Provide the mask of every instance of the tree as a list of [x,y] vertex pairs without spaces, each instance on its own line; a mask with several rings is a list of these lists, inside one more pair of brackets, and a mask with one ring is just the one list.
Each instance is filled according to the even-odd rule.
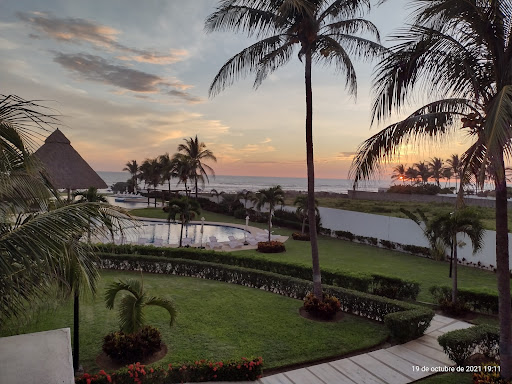
[[187,156],[183,154],[178,153],[173,156],[173,162],[175,171],[179,179],[179,183],[183,183],[185,187],[186,196],[189,197],[189,191],[187,185],[188,180],[196,176],[192,160]]
[[414,164],[418,172],[418,176],[420,177],[423,184],[424,186],[428,181],[428,180],[432,175],[432,174],[429,168],[428,164],[423,161]]
[[[155,159],[145,159],[143,163],[141,164],[140,168],[141,176],[145,182],[146,185],[148,185],[148,190],[152,185],[156,193],[156,191],[158,186],[161,182],[161,165],[156,157]],[[156,206],[156,196],[155,198],[155,208]],[[148,205],[149,203],[149,196],[148,198]]]
[[204,163],[207,160],[217,161],[211,150],[207,149],[205,143],[199,141],[196,134],[195,138],[184,139],[186,143],[178,145],[178,152],[182,152],[185,156],[189,158],[191,163],[191,174],[195,183],[195,197],[198,198],[198,179],[204,184],[204,179],[208,180],[208,173],[215,175],[213,168]]
[[[304,234],[305,230],[305,224],[308,218],[308,201],[307,196],[303,195],[298,195],[295,199],[293,204],[297,207],[296,210],[296,214],[302,221],[302,228],[301,233]],[[316,214],[315,218],[320,215],[319,214],[318,205],[318,201],[319,200],[315,199],[315,210]]]
[[411,185],[413,182],[416,183],[419,176],[419,173],[417,169],[410,167],[408,167],[405,173],[406,178],[411,181]]
[[90,187],[87,191],[83,192],[83,191],[74,192],[73,195],[74,198],[79,197],[79,201],[82,202],[102,202],[106,204],[107,200],[104,195],[98,194],[97,192],[97,188],[95,187]]
[[244,189],[240,191],[236,195],[238,199],[243,199],[244,201],[244,208],[247,209],[247,202],[252,200],[254,196],[254,193],[251,191]]
[[357,80],[350,54],[360,57],[369,58],[382,52],[383,48],[378,43],[356,35],[358,32],[379,38],[377,28],[370,22],[359,17],[371,7],[366,0],[293,0],[275,0],[269,1],[236,0],[221,2],[216,11],[207,18],[205,28],[208,32],[229,30],[235,32],[247,33],[250,37],[256,36],[259,40],[235,55],[224,64],[214,79],[209,90],[210,97],[216,95],[239,78],[255,72],[255,89],[272,73],[291,59],[295,47],[299,47],[298,58],[304,60],[306,100],[306,143],[309,210],[314,296],[321,300],[322,292],[314,202],[314,178],[312,78],[311,71],[313,62],[334,63],[337,69],[345,74],[345,83],[350,94],[356,95]]
[[211,196],[216,196],[217,200],[217,203],[220,204],[220,197],[225,193],[224,191],[220,191],[220,192],[215,189],[212,189],[210,193]]
[[451,179],[453,176],[453,172],[451,168],[452,167],[444,167],[442,171],[442,177],[447,180],[445,184],[445,188],[449,184]]
[[452,171],[455,178],[456,184],[455,188],[456,192],[458,190],[457,185],[457,179],[459,176],[461,166],[459,156],[456,154],[452,154],[446,161]]
[[403,184],[406,178],[406,169],[404,165],[403,164],[399,164],[393,168],[393,173],[391,177],[392,180],[401,180]]
[[181,227],[179,243],[179,247],[183,246],[182,245],[183,231],[184,226],[187,224],[198,215],[198,217],[201,213],[199,204],[197,200],[193,200],[187,197],[183,197],[178,199],[173,199],[169,201],[169,208],[167,221],[170,222],[172,219],[173,223],[176,219],[177,216],[181,223]]
[[105,293],[105,300],[107,309],[113,309],[116,296],[120,292],[125,291],[129,294],[122,296],[118,311],[120,322],[120,330],[126,333],[131,334],[135,333],[145,325],[144,310],[147,306],[157,306],[166,310],[170,316],[170,327],[174,324],[177,313],[174,303],[170,299],[148,296],[144,290],[143,283],[133,279],[129,279],[111,283],[108,287]]
[[437,186],[440,187],[440,179],[442,178],[443,166],[443,160],[438,157],[432,157],[428,164],[430,170],[431,176],[436,182]]
[[495,170],[494,178],[496,197],[496,257],[499,300],[500,342],[500,373],[506,379],[512,378],[512,341],[507,199],[504,159],[511,154],[512,122],[512,67],[511,30],[512,6],[509,0],[478,1],[474,0],[435,0],[431,1],[412,1],[414,18],[408,28],[393,37],[398,43],[389,50],[377,69],[374,82],[376,94],[372,107],[373,120],[383,120],[389,117],[393,111],[401,111],[408,101],[420,91],[429,95],[443,95],[443,99],[431,101],[402,120],[387,127],[364,142],[360,147],[353,163],[352,174],[356,181],[366,178],[378,169],[379,163],[389,161],[396,156],[407,143],[419,143],[418,138],[423,137],[434,140],[442,140],[459,128],[463,130],[475,141],[461,157],[462,164],[473,164],[482,169],[490,160]]
[[256,209],[260,210],[267,205],[269,210],[268,225],[268,242],[272,241],[271,240],[272,216],[276,206],[280,204],[284,204],[284,192],[279,184],[278,186],[271,187],[267,189],[261,189],[255,194]]
[[453,282],[452,289],[452,304],[455,305],[457,301],[457,249],[458,248],[457,237],[457,233],[463,233],[470,238],[473,248],[473,253],[477,252],[483,244],[483,237],[484,231],[483,226],[477,212],[469,208],[464,208],[451,213],[440,215],[432,220],[429,225],[431,231],[436,231],[447,246],[451,247],[453,256],[453,271],[452,278]]
[[158,160],[160,165],[161,177],[162,179],[167,181],[168,184],[169,198],[171,194],[171,179],[178,177],[177,169],[175,160],[170,157],[169,153],[165,153],[164,155],[159,156]]
[[134,189],[134,192],[137,192],[137,179],[138,177],[139,167],[136,160],[132,160],[128,162],[127,162],[123,171],[127,171],[130,173],[131,177],[132,184]]

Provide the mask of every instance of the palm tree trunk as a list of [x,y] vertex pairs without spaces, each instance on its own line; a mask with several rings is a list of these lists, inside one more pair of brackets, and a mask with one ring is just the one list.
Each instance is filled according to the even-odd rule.
[[452,261],[453,268],[452,283],[452,303],[455,307],[457,300],[457,289],[458,291],[457,284],[457,238],[455,233],[452,237],[453,256]]
[[195,197],[197,201],[198,198],[198,184],[197,177],[195,177]]
[[79,296],[77,291],[75,287],[74,296],[74,315],[73,338],[73,368],[76,373],[79,369]]
[[180,235],[179,244],[180,249],[182,247],[182,243],[183,231],[184,223],[182,220],[181,225]]
[[450,261],[449,274],[449,278],[453,277],[452,276],[453,259],[453,242],[452,242],[450,250],[451,254],[450,252]]
[[309,223],[310,239],[312,258],[313,284],[313,290],[315,297],[321,301],[323,300],[319,259],[318,245],[316,224],[315,215],[315,195],[314,186],[315,182],[314,175],[314,166],[312,126],[313,109],[312,104],[312,79],[311,75],[312,57],[311,49],[307,48],[305,56],[305,79],[306,101],[306,141],[307,163],[308,193],[308,211]]
[[270,244],[271,240],[271,227],[272,213],[272,209],[270,209],[269,213],[268,230],[269,234],[268,235],[268,241]]
[[500,347],[500,373],[506,379],[512,378],[512,340],[511,317],[511,310],[510,277],[508,233],[507,195],[506,184],[506,179],[504,176],[504,168],[503,154],[501,151],[498,162],[501,175],[496,175],[496,252],[497,280],[499,296]]
[[304,217],[302,223],[302,228],[301,233],[304,234],[305,230],[306,217]]

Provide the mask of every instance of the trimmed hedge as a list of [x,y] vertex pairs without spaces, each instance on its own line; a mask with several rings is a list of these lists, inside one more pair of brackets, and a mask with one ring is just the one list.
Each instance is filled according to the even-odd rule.
[[[204,261],[213,263],[224,264],[266,271],[308,280],[312,279],[311,267],[289,263],[277,260],[267,260],[253,256],[236,256],[228,252],[222,252],[206,250],[200,250],[193,248],[186,249],[182,248],[158,248],[149,246],[127,245],[98,245],[99,250],[107,253],[151,255],[155,256]],[[338,269],[322,269],[322,283],[368,293],[377,294],[393,299],[404,300],[416,300],[420,287],[418,282],[377,274],[371,274],[355,273]]]
[[132,364],[111,374],[107,374],[103,369],[96,375],[91,375],[87,373],[74,379],[76,384],[88,384],[92,383],[103,384],[124,384],[143,383],[150,384],[217,381],[245,381],[249,380],[254,381],[262,377],[262,357],[252,359],[243,358],[239,360],[234,360],[215,362],[203,360],[192,363],[179,364],[175,366],[171,364],[165,367],[158,366],[149,368],[139,363]]
[[[494,314],[498,314],[499,307],[498,298],[498,294],[494,292],[483,290],[463,288],[458,288],[457,300],[460,304],[460,305],[476,312],[481,312]],[[441,304],[447,301],[451,301],[451,297],[452,291],[451,287],[435,285],[429,288],[429,291],[432,295],[437,303]]]
[[495,358],[499,353],[499,328],[485,324],[481,324],[470,328],[452,331],[448,332],[443,335],[438,337],[438,341],[447,355],[458,365],[463,365],[468,358],[475,353],[481,353],[488,357]]
[[303,234],[300,232],[294,232],[292,233],[292,237],[294,240],[303,241],[310,241],[310,237],[309,233],[305,233]]
[[433,316],[432,311],[421,308],[410,310],[391,313],[385,316],[384,322],[389,329],[392,337],[402,343],[419,337],[423,335],[425,331],[429,326]]
[[[182,259],[177,259],[138,255],[108,255],[102,254],[100,258],[100,268],[126,270],[139,270],[150,273],[160,273],[202,278],[237,284],[259,289],[302,300],[313,288],[312,282],[292,277],[270,272],[201,261]],[[399,335],[401,342],[418,337],[428,326],[435,312],[422,308],[412,304],[342,288],[325,285],[324,292],[339,299],[343,311],[386,323],[392,335]],[[402,316],[397,320],[396,315],[386,322],[385,318],[396,312],[402,312],[409,323],[407,330],[403,331]],[[404,332],[411,332],[408,336]]]
[[263,253],[281,253],[286,251],[286,249],[284,243],[277,241],[267,241],[263,242],[258,242],[257,247],[257,251]]

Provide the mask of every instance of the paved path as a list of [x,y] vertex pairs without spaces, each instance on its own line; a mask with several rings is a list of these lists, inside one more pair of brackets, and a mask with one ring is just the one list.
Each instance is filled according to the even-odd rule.
[[260,384],[406,384],[437,373],[432,368],[437,369],[455,365],[446,355],[437,341],[437,337],[449,331],[471,327],[471,324],[435,314],[430,326],[422,337],[407,343],[351,357],[264,377],[255,383]]

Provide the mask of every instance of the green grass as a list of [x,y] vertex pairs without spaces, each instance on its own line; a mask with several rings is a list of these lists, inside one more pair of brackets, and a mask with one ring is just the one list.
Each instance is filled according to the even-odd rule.
[[[432,298],[428,290],[431,285],[446,285],[451,286],[451,280],[448,276],[449,266],[448,262],[441,262],[408,254],[346,241],[325,236],[319,236],[319,242],[320,264],[322,268],[339,269],[356,272],[377,273],[411,279],[419,282],[421,290],[417,300],[421,301],[432,302]],[[287,252],[279,254],[262,254],[254,250],[234,251],[234,255],[252,255],[263,259],[280,260],[307,266],[311,266],[311,256],[309,243],[290,239],[285,244]],[[485,288],[493,291],[497,291],[496,275],[492,272],[465,266],[458,266],[458,282],[460,288]],[[209,221],[245,224],[244,220],[235,219],[234,217],[205,211],[203,215]],[[149,217],[158,217],[159,211],[164,215],[163,211],[150,208],[131,211],[132,214]],[[273,227],[275,234],[291,236],[292,230],[284,228]],[[249,223],[252,225],[265,228],[267,224]]]
[[[263,356],[265,368],[272,368],[344,354],[379,344],[388,337],[388,332],[383,324],[348,315],[339,323],[325,323],[306,320],[298,315],[300,301],[255,289],[213,281],[175,276],[145,274],[144,287],[150,295],[173,298],[178,309],[177,322],[172,329],[168,326],[169,317],[165,310],[154,307],[147,308],[146,321],[160,330],[169,349],[167,356],[157,364],[188,362],[205,358],[214,360]],[[81,362],[87,371],[96,372],[98,368],[94,360],[101,351],[102,337],[108,332],[117,330],[117,311],[106,309],[102,296],[107,284],[118,278],[139,278],[139,273],[103,271],[99,283],[97,298],[81,303],[81,325],[80,332]],[[39,315],[30,325],[1,330],[0,336],[21,333],[34,332],[72,326],[72,301],[68,301],[63,306]]]
[[472,384],[472,373],[447,373],[445,374],[439,374],[432,376],[426,378],[418,381],[415,381],[414,384]]

